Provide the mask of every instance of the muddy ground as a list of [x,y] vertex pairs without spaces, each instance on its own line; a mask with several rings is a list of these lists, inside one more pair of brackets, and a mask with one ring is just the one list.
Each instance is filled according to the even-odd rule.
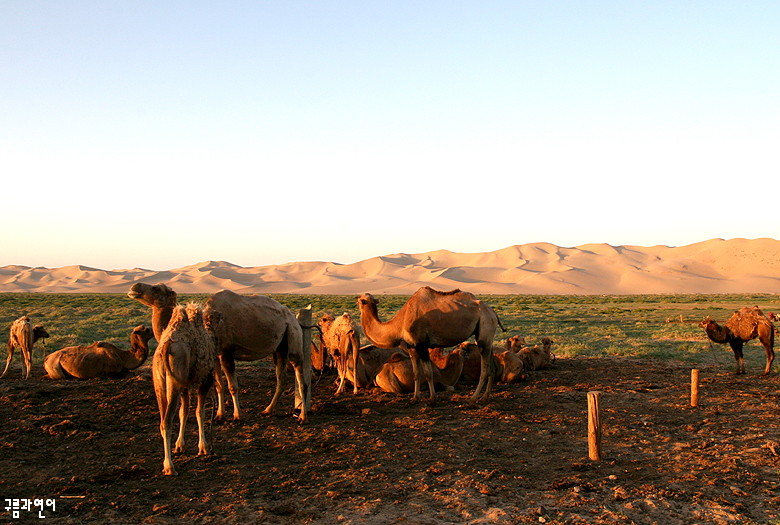
[[[375,391],[333,397],[332,376],[316,383],[311,423],[301,426],[287,412],[268,418],[259,413],[270,398],[273,376],[269,363],[246,365],[239,370],[246,422],[212,426],[214,456],[197,457],[194,416],[189,421],[187,452],[175,458],[178,477],[162,476],[162,447],[148,363],[137,375],[121,380],[51,381],[37,377],[22,381],[17,367],[0,381],[0,505],[0,522],[40,522],[37,509],[13,518],[4,498],[48,498],[56,500],[56,509],[45,508],[45,523],[180,523],[187,518],[199,523],[344,523],[432,524],[455,523],[780,523],[780,398],[777,376],[763,377],[757,369],[735,377],[730,363],[701,368],[701,407],[689,407],[690,366],[624,358],[560,358],[552,369],[534,372],[522,385],[499,385],[490,403],[473,407],[466,402],[472,388],[465,385],[451,394],[441,394],[435,407],[410,405],[408,399]],[[587,391],[601,390],[604,459],[598,463],[587,459]],[[289,391],[281,404],[285,412],[293,405]]]

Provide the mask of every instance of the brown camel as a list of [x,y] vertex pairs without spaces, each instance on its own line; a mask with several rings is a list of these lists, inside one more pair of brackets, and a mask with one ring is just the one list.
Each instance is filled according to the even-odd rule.
[[174,309],[168,325],[164,331],[153,359],[152,370],[153,383],[160,415],[160,431],[163,441],[164,452],[163,471],[165,475],[176,475],[171,456],[172,428],[177,406],[181,402],[179,410],[180,425],[178,438],[173,449],[174,453],[182,452],[184,445],[184,433],[189,407],[189,395],[191,390],[197,397],[196,415],[199,436],[198,455],[205,455],[209,453],[204,430],[205,399],[213,383],[217,359],[217,350],[211,322],[219,322],[219,315],[204,313],[197,304],[191,303],[186,306],[178,305]]
[[[276,390],[271,402],[262,413],[269,414],[273,412],[283,389],[288,361],[292,363],[296,373],[295,407],[300,410],[299,421],[306,421],[311,404],[311,338],[309,322],[299,321],[290,310],[273,299],[263,296],[242,296],[226,289],[213,295],[207,302],[207,311],[218,313],[221,317],[217,334],[218,354],[233,402],[233,419],[240,421],[240,407],[238,397],[238,387],[235,369],[235,361],[254,361],[273,354],[276,367]],[[152,308],[152,323],[156,338],[165,329],[176,301],[176,293],[164,284],[150,285],[136,282],[127,295]],[[218,398],[218,406],[215,418],[219,420],[224,419],[224,389],[219,366],[215,373]],[[304,309],[298,315],[310,316],[310,310]]]
[[[327,351],[336,366],[339,377],[339,384],[335,394],[339,394],[344,390],[348,367],[348,361],[351,361],[351,368],[354,372],[357,368],[358,356],[360,348],[360,340],[359,329],[349,314],[345,313],[337,318],[329,314],[325,314],[318,323],[322,334],[322,342],[323,350]],[[358,392],[358,383],[353,381],[353,394]]]
[[522,359],[527,370],[537,370],[548,367],[554,362],[555,357],[551,350],[554,342],[550,337],[543,337],[541,341],[543,346],[535,345],[532,347],[525,346],[516,352]]
[[20,348],[22,353],[23,374],[25,379],[29,378],[32,367],[32,359],[33,345],[41,338],[44,342],[49,335],[43,326],[38,325],[33,327],[31,320],[28,316],[23,316],[12,322],[7,349],[8,352],[6,366],[0,377],[5,376],[13,356],[15,348]]
[[[391,357],[382,367],[376,375],[375,382],[380,389],[386,392],[400,394],[414,392],[414,383],[413,368],[409,357],[400,352],[396,352]],[[459,379],[463,368],[464,360],[460,348],[456,348],[444,355],[441,348],[432,348],[429,352],[433,366],[434,386],[436,390],[453,390]]]
[[493,309],[470,293],[457,290],[442,293],[425,286],[416,291],[389,322],[381,322],[378,318],[377,299],[367,293],[360,296],[357,301],[361,316],[361,322],[364,334],[375,345],[384,348],[392,348],[399,346],[411,356],[416,386],[412,400],[420,400],[420,365],[428,384],[431,403],[435,398],[432,367],[429,354],[430,347],[447,347],[457,345],[474,335],[481,352],[481,369],[480,380],[472,397],[471,402],[489,398],[493,383],[492,366],[492,354],[493,338],[500,322]]
[[399,352],[400,348],[390,349],[384,349],[368,344],[359,349],[359,355],[357,365],[357,373],[351,362],[347,362],[346,369],[346,380],[365,389],[376,385],[375,378],[383,366],[395,353]]
[[743,354],[743,344],[758,337],[766,352],[766,363],[764,375],[768,375],[771,370],[771,366],[774,359],[774,325],[763,313],[757,305],[753,307],[744,307],[734,312],[722,327],[708,316],[701,321],[700,325],[705,331],[710,340],[717,343],[728,343],[733,351],[737,365],[736,374],[745,374],[745,368]]
[[[525,367],[523,360],[518,353],[506,350],[498,346],[493,346],[493,374],[494,382],[509,383],[519,382],[527,377],[524,373]],[[462,352],[464,357],[464,363],[461,378],[462,382],[475,383],[479,380],[481,370],[481,358],[478,346],[472,343],[465,342],[457,346]]]
[[145,362],[149,353],[148,341],[153,337],[153,332],[143,324],[133,330],[130,336],[131,350],[123,350],[110,343],[99,341],[87,346],[70,346],[49,354],[44,361],[44,367],[50,379],[86,379],[100,377],[121,377],[129,371],[137,368]]

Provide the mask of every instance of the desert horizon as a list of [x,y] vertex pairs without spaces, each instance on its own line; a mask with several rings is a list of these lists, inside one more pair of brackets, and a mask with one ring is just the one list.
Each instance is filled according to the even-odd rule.
[[490,252],[460,253],[444,249],[414,254],[402,253],[382,255],[349,264],[321,261],[307,261],[268,266],[244,267],[225,261],[205,261],[178,268],[159,271],[140,268],[109,270],[80,265],[52,268],[9,265],[0,268],[0,292],[75,293],[124,293],[133,282],[165,282],[181,293],[212,293],[222,289],[243,293],[294,293],[336,295],[370,292],[406,295],[425,285],[440,289],[460,288],[479,294],[520,294],[587,295],[591,294],[780,293],[780,241],[771,238],[737,239],[714,239],[677,247],[595,244],[567,247],[542,242],[510,246]]

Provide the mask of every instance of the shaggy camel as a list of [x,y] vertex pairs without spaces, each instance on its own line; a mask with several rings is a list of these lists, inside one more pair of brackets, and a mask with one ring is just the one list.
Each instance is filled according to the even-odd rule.
[[505,345],[505,349],[508,351],[517,352],[523,348],[527,347],[526,341],[523,337],[518,335],[515,335],[508,338]]
[[199,436],[198,455],[205,455],[209,453],[204,428],[205,397],[213,383],[217,357],[217,350],[213,333],[213,327],[208,324],[207,317],[213,322],[218,322],[218,316],[205,314],[197,304],[189,304],[185,307],[181,305],[175,306],[168,325],[164,331],[153,359],[152,371],[153,383],[160,416],[160,431],[163,441],[164,454],[163,471],[164,475],[176,475],[171,456],[172,428],[177,406],[181,402],[179,412],[180,426],[179,433],[173,452],[177,453],[182,451],[184,446],[184,433],[189,407],[189,395],[192,390],[197,396],[196,416]]
[[429,354],[430,347],[449,347],[460,343],[474,335],[481,352],[481,369],[480,380],[470,401],[489,398],[493,382],[491,354],[494,334],[501,323],[492,308],[479,300],[471,293],[455,290],[448,292],[440,292],[425,286],[416,291],[389,322],[381,322],[378,318],[378,300],[368,293],[361,295],[357,301],[360,312],[363,332],[372,343],[382,348],[393,348],[399,346],[411,356],[415,383],[413,402],[420,400],[420,365],[428,385],[431,403],[435,398],[432,367]]
[[[400,394],[413,392],[415,384],[411,359],[402,353],[396,351],[376,375],[375,381],[377,386],[385,392]],[[445,355],[442,352],[441,348],[432,348],[429,352],[433,367],[434,386],[436,390],[453,390],[460,377],[463,368],[464,360],[461,350],[457,348]]]
[[745,368],[743,354],[743,344],[758,337],[766,352],[766,363],[764,375],[769,375],[774,357],[774,325],[763,313],[757,305],[753,307],[744,307],[733,313],[723,326],[719,325],[708,316],[701,321],[700,325],[705,331],[709,339],[717,343],[728,343],[733,351],[737,366],[736,374],[745,374]]
[[[335,394],[339,394],[344,390],[349,360],[353,371],[357,369],[358,356],[360,348],[360,341],[359,330],[349,314],[345,313],[337,318],[329,314],[325,314],[318,323],[322,336],[322,343],[323,351],[327,351],[336,366],[339,378],[339,384]],[[358,393],[358,384],[353,381],[353,393]]]
[[[517,382],[526,378],[524,374],[525,366],[521,357],[515,352],[504,350],[497,346],[493,347],[493,374],[494,382],[509,383]],[[479,380],[481,368],[480,350],[476,344],[465,342],[457,347],[462,351],[464,358],[464,363],[461,375],[461,381],[472,383]]]
[[[296,377],[295,407],[300,410],[299,420],[306,421],[311,404],[311,336],[308,322],[304,322],[306,329],[302,328],[297,318],[285,307],[273,299],[263,296],[244,296],[223,289],[208,300],[208,311],[220,313],[221,321],[217,335],[218,352],[222,370],[227,378],[228,387],[233,401],[233,419],[240,421],[240,407],[238,397],[238,386],[235,371],[235,361],[254,361],[273,354],[276,367],[276,389],[272,400],[262,413],[267,415],[273,412],[283,389],[288,359],[294,365]],[[152,308],[152,328],[158,338],[167,325],[176,302],[176,293],[165,284],[150,285],[136,282],[127,295]],[[224,420],[224,388],[219,366],[215,372],[218,401],[216,420]],[[305,309],[298,314],[307,315]]]
[[100,377],[118,377],[140,366],[146,361],[149,351],[148,341],[153,337],[153,332],[144,325],[140,325],[133,330],[130,336],[131,350],[123,350],[110,343],[99,341],[87,346],[70,346],[49,354],[44,361],[44,367],[50,379],[86,379]]
[[23,374],[25,379],[29,378],[32,367],[32,359],[33,345],[41,338],[45,345],[45,338],[50,336],[43,326],[38,325],[33,327],[29,316],[23,316],[12,322],[7,349],[8,352],[6,366],[0,377],[5,376],[13,356],[15,348],[20,348],[22,353]]

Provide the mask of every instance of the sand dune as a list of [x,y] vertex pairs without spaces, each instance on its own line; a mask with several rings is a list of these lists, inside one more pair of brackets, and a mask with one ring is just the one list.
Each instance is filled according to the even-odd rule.
[[458,253],[442,250],[418,254],[389,254],[350,264],[327,262],[304,262],[248,268],[221,261],[209,261],[165,271],[139,269],[110,271],[82,266],[69,266],[53,269],[13,265],[0,268],[0,292],[61,292],[123,293],[136,281],[167,283],[180,293],[212,293],[224,288],[243,293],[357,294],[367,291],[374,293],[409,294],[424,284],[440,289],[459,288],[481,294],[632,294],[703,293],[780,293],[780,240],[765,239],[716,239],[680,247],[656,246],[649,247],[590,244],[569,248],[543,243],[518,245],[487,253]]

